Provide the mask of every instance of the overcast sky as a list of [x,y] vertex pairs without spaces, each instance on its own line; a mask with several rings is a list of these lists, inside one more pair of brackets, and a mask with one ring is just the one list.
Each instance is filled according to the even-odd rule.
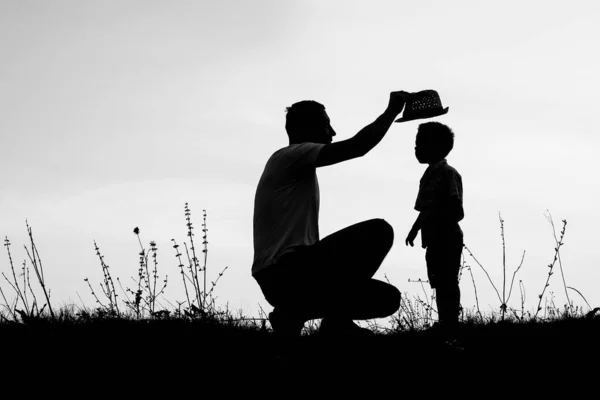
[[[526,249],[525,260],[516,280],[523,279],[527,307],[533,310],[545,283],[555,246],[551,227],[543,213],[550,210],[559,235],[563,219],[568,220],[562,256],[566,284],[579,290],[593,307],[600,303],[597,245],[600,189],[596,159],[600,149],[596,117],[600,87],[598,46],[600,13],[595,1],[306,1],[5,1],[0,1],[0,150],[0,234],[8,236],[16,268],[25,260],[26,218],[32,227],[54,304],[95,305],[83,278],[88,277],[99,294],[102,271],[93,247],[97,243],[114,276],[130,286],[137,273],[139,245],[132,229],[137,226],[145,246],[153,239],[158,244],[159,276],[169,275],[166,298],[173,302],[185,300],[171,239],[186,240],[184,205],[188,201],[199,241],[203,208],[207,211],[209,238],[208,276],[212,281],[225,266],[229,267],[215,289],[220,303],[257,317],[259,307],[270,310],[250,272],[253,257],[252,222],[254,190],[269,155],[287,144],[284,107],[309,98],[325,104],[339,141],[350,137],[384,111],[390,91],[436,89],[449,113],[437,119],[455,130],[455,147],[447,159],[464,177],[465,243],[502,289],[502,245],[498,213],[504,218],[509,279]],[[414,140],[419,121],[393,125],[379,146],[362,158],[318,170],[321,192],[321,236],[362,220],[377,217],[386,219],[395,228],[395,244],[375,277],[388,279],[409,296],[424,295],[420,286],[407,280],[426,278],[424,249],[406,247],[403,241],[417,214],[413,208],[420,178],[425,168],[414,159]],[[469,258],[483,311],[497,310],[500,304],[483,271]],[[557,306],[567,301],[558,268],[549,283]],[[476,306],[470,275],[461,282],[464,308]],[[10,273],[7,253],[0,257],[0,271]],[[518,289],[508,305],[521,308]],[[582,298],[570,289],[575,304],[586,305]],[[5,293],[13,293],[3,277],[0,284]]]

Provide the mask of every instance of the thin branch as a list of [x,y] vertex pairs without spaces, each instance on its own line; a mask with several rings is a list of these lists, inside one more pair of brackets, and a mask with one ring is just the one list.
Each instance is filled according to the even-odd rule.
[[485,269],[473,255],[466,245],[464,247],[469,253],[469,254],[481,268],[485,273],[492,286],[497,294],[499,300],[502,304],[502,299],[497,289],[486,270]]
[[592,308],[580,291],[572,287],[567,287],[567,289],[570,289],[578,293],[584,300],[590,309]]
[[[49,294],[46,288],[41,260],[33,239],[32,229],[26,221],[27,228],[30,239],[32,250],[33,258],[30,254],[26,246],[24,246],[36,273],[39,282],[43,290],[52,319],[56,318],[55,317],[51,304]],[[39,267],[37,266],[39,262]]]
[[508,297],[506,300],[506,302],[507,304],[511,296],[512,291],[515,278],[517,273],[520,269],[522,266],[524,260],[525,254],[525,249],[523,252],[521,261],[519,265],[515,271],[512,279]]
[[[570,308],[572,308],[572,304],[570,300],[568,292],[561,259],[560,252],[557,252],[558,256],[559,265],[563,282],[563,285],[565,289],[566,298]],[[546,218],[550,223],[552,227],[553,235],[557,248],[559,242],[556,235],[556,230],[550,213],[548,210],[548,215],[546,215]],[[563,219],[563,228],[562,233],[564,236],[564,229],[565,231],[567,221]]]

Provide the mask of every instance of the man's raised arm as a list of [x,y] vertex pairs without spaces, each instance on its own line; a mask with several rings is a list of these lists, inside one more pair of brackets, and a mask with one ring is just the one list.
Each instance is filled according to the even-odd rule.
[[391,92],[388,106],[384,112],[372,123],[366,126],[362,129],[353,137],[346,140],[325,145],[319,153],[316,162],[317,167],[327,166],[355,158],[364,156],[381,141],[389,129],[394,120],[402,110],[410,94],[404,91]]

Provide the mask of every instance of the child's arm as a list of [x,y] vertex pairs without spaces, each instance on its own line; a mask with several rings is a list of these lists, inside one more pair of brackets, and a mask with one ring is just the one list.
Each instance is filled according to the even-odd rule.
[[463,196],[462,177],[458,172],[454,172],[450,177],[449,186],[449,200],[447,204],[445,212],[447,221],[450,223],[457,223],[464,218],[463,201]]
[[451,222],[455,222],[457,223],[461,221],[464,217],[464,212],[463,208],[462,201],[459,197],[455,196],[451,198],[448,206],[448,210],[447,214],[448,218]]
[[459,197],[450,197],[445,204],[434,207],[428,210],[428,214],[431,222],[439,229],[449,226],[453,226],[464,218],[464,213],[462,203]]
[[447,197],[444,201],[432,210],[433,215],[433,219],[443,226],[453,225],[459,222],[464,218],[463,199],[462,178],[458,172],[454,171],[452,173],[446,176]]
[[406,246],[410,244],[411,247],[415,246],[414,245],[414,241],[422,225],[423,214],[424,213],[420,212],[411,229],[405,241]]

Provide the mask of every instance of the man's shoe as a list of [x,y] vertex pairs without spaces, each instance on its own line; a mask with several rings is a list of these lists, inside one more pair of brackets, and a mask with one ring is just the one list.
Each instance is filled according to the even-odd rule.
[[289,313],[284,312],[276,308],[269,315],[269,319],[274,335],[280,337],[299,337],[301,334],[305,322],[300,319]]

